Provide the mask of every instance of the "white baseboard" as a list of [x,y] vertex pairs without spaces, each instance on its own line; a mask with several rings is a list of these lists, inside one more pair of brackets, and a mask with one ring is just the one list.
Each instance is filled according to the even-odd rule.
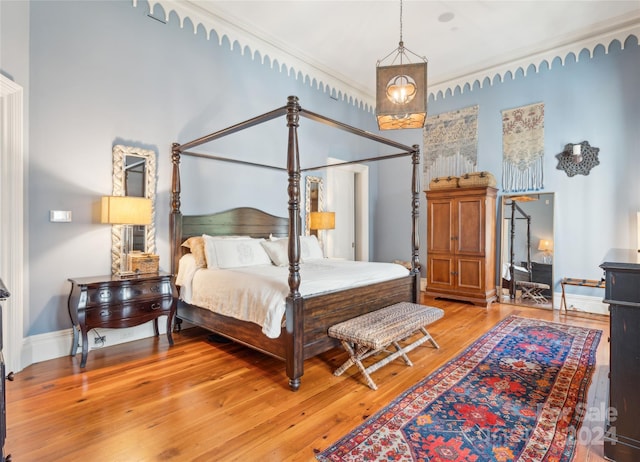
[[[70,355],[73,336],[71,328],[65,330],[31,336],[23,340],[21,359],[22,369],[32,364]],[[91,330],[88,335],[89,351],[128,342],[150,337],[154,335],[153,324],[149,322],[142,325],[129,328],[114,329],[100,328],[96,330]],[[588,296],[573,294],[566,294],[566,299],[569,311],[581,312],[605,315],[609,315],[609,305],[602,302],[602,298],[594,296]],[[159,320],[159,330],[161,335],[166,333],[166,319],[163,315]],[[561,293],[554,293],[554,308],[560,310]],[[107,337],[104,345],[95,345],[94,340],[98,335]],[[421,291],[426,290],[426,278],[421,278]],[[81,345],[77,349],[77,354],[81,353]],[[80,337],[79,342],[83,342]]]
[[[609,305],[603,302],[602,297],[592,296],[587,296],[575,294],[565,294],[567,305],[567,311],[580,312],[604,315],[609,315]],[[561,306],[561,293],[554,293],[554,307],[559,310]]]
[[[72,328],[65,330],[31,336],[24,339],[21,357],[22,369],[32,364],[70,355],[73,338]],[[88,334],[89,351],[154,336],[153,323],[149,322],[135,327],[115,329],[101,328],[91,330]],[[158,321],[160,334],[166,334],[166,317],[162,316]],[[99,336],[107,337],[104,344],[96,345],[94,339]],[[82,339],[79,335],[79,345],[76,351],[79,356],[81,352]]]

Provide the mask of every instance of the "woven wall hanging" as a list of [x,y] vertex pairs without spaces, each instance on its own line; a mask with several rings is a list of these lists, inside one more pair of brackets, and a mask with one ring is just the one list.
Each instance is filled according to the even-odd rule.
[[424,145],[423,154],[423,184],[428,185],[432,179],[439,177],[458,176],[467,173],[476,171],[477,159],[477,133],[478,105],[457,110],[426,118],[423,134],[423,141]]
[[503,131],[503,167],[502,188],[504,192],[513,192],[533,190],[539,190],[543,188],[544,125],[544,103],[538,103],[513,109],[502,111]]

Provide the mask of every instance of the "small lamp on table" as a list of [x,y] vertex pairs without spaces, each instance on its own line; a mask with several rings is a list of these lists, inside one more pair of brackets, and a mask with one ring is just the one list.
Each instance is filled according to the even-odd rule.
[[113,225],[122,225],[120,265],[120,271],[117,275],[124,276],[130,273],[128,266],[128,256],[133,250],[133,226],[151,225],[152,211],[152,204],[151,199],[141,197],[123,196],[103,196],[101,206],[101,222]]
[[543,259],[543,263],[547,264],[551,263],[551,257],[553,250],[553,241],[544,239],[541,239],[539,243],[538,250],[544,252]]
[[[310,221],[309,228],[312,230],[316,230],[320,231],[324,230],[335,229],[335,212],[310,212]],[[318,235],[320,243],[324,253],[324,247],[322,241]]]

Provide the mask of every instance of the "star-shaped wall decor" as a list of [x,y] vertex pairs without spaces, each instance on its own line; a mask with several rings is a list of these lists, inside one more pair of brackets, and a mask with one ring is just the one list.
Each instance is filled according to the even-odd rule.
[[599,148],[590,146],[589,142],[585,141],[579,143],[574,143],[581,145],[581,159],[573,155],[573,143],[566,145],[564,151],[556,155],[558,161],[557,170],[564,170],[569,177],[575,176],[577,174],[588,175],[593,167],[599,165],[598,152],[599,154]]

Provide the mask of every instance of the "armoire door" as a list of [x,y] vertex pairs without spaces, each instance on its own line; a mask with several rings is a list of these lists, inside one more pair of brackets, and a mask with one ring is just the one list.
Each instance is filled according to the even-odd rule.
[[485,207],[485,197],[477,197],[461,198],[456,201],[457,215],[457,227],[455,235],[455,241],[456,243],[455,252],[467,255],[474,255],[483,256],[485,249],[485,218],[486,214]]

